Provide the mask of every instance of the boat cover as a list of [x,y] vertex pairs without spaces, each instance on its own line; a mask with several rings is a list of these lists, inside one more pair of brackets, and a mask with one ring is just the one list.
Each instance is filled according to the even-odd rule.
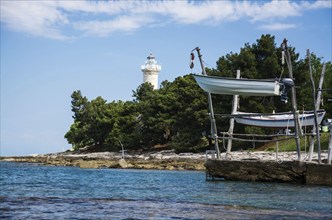
[[204,91],[215,94],[235,95],[258,96],[279,96],[281,93],[280,84],[278,80],[271,80],[265,79],[261,80],[251,79],[241,79],[222,77],[211,76],[199,75],[194,74],[193,76],[198,84]]
[[[235,116],[235,120],[237,123],[261,127],[272,127],[276,128],[279,127],[281,128],[294,127],[294,117],[293,113],[287,113],[283,114],[281,113],[268,115],[263,113],[260,117],[258,113],[251,113],[237,112],[238,116]],[[301,114],[299,114],[299,119],[302,126],[312,126],[314,123],[314,113],[315,112],[311,111],[309,112],[305,112]],[[317,116],[318,124],[320,124],[321,123],[326,112],[322,109],[317,111]]]

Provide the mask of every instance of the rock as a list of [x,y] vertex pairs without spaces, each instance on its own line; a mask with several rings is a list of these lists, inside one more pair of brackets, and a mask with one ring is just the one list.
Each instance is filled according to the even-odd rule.
[[124,169],[131,168],[133,167],[133,165],[129,163],[127,163],[125,159],[121,158],[123,159],[120,159],[118,163],[119,163],[120,167]]
[[307,164],[307,171],[306,180],[306,184],[315,185],[327,185],[332,186],[332,166],[328,164],[319,164],[309,163],[311,164]]
[[283,161],[279,162],[271,161],[249,160],[209,160],[205,163],[207,175],[217,178],[222,178],[226,180],[254,181],[271,182],[283,182],[307,184],[320,185],[327,185],[332,186],[332,165],[324,164],[310,163],[295,161]]
[[217,178],[223,178],[226,180],[256,181],[271,182],[282,182],[305,183],[305,175],[306,169],[305,165],[296,161],[285,161],[282,163],[277,163],[273,161],[246,160],[239,161],[218,160],[208,160],[205,165],[208,173],[209,174]]

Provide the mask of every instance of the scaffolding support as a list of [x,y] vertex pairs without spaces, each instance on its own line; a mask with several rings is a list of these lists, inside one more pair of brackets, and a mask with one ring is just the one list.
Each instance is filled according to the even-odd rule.
[[[211,93],[208,92],[207,94],[208,96],[209,114],[211,125],[211,133],[212,137],[214,140],[215,147],[217,159],[219,159],[221,158],[220,151],[218,143],[218,136],[216,124],[215,120],[213,107]],[[196,47],[195,50],[197,51],[201,66],[203,75],[207,75],[205,69],[199,47]]]
[[[294,116],[294,121],[295,127],[294,125],[295,131],[295,136],[296,148],[298,159],[299,162],[301,160],[300,143],[299,134],[302,134],[301,129],[297,108],[296,95],[295,87],[294,85],[291,89],[292,103],[293,112]],[[284,39],[283,43],[283,47],[286,57],[286,62],[288,67],[289,73],[289,77],[294,80],[293,73],[292,69],[291,58],[288,48],[286,39]]]
[[[239,97],[238,95],[237,95],[233,95],[232,109],[232,113],[231,114],[235,115],[238,109]],[[230,120],[230,126],[228,132],[232,135],[234,128],[234,121],[235,121],[234,117],[231,117]],[[228,155],[231,151],[232,145],[232,139],[229,139],[227,143],[227,146],[226,157],[228,157]],[[240,70],[237,70],[236,77],[238,80],[240,77]]]

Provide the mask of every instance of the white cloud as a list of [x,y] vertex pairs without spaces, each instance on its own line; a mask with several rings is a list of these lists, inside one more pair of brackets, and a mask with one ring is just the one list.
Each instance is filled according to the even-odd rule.
[[102,20],[104,21],[97,20],[84,22],[80,22],[74,23],[74,27],[79,30],[84,31],[85,33],[104,37],[114,32],[129,32],[134,31],[139,28],[143,25],[149,23],[149,19],[143,16],[138,17],[122,16],[123,17],[118,17],[112,20]]
[[2,1],[1,4],[1,21],[5,24],[10,28],[19,31],[26,32],[30,34],[41,36],[54,39],[67,39],[67,37],[61,33],[61,32],[58,28],[58,24],[67,24],[68,22],[66,16],[56,9],[54,2],[50,1],[19,1],[21,2],[13,1]]
[[312,4],[308,2],[303,2],[302,5],[304,8],[309,10],[314,9],[328,8],[332,8],[332,1],[330,0],[318,0],[320,1],[316,1],[313,3]]
[[248,9],[247,15],[254,21],[260,21],[268,19],[279,19],[294,16],[299,16],[300,14],[300,7],[297,3],[293,3],[288,1],[270,1],[272,2],[268,2],[261,5],[254,4],[250,7]]
[[208,23],[212,22],[212,23],[225,21],[233,19],[233,15],[235,11],[234,4],[228,1],[224,1],[200,2],[198,4],[194,2],[176,1],[174,2],[166,1],[160,6],[165,9],[163,10],[164,15],[169,16],[174,22],[187,24]]
[[258,27],[261,29],[262,29],[270,31],[281,31],[283,30],[296,28],[296,24],[292,24],[278,23],[273,23],[269,24],[265,24]]
[[190,25],[195,24],[212,25],[239,20],[248,20],[262,28],[270,30],[282,30],[296,27],[296,24],[286,24],[289,17],[301,16],[307,10],[314,10],[324,8],[332,8],[332,4],[330,0],[324,1],[238,1],[32,1],[1,1],[1,22],[11,29],[33,35],[62,40],[70,38],[68,30],[77,34],[87,34],[99,36],[107,36],[115,32],[132,32],[148,26],[156,26],[167,23],[175,24]]
[[57,7],[62,9],[68,12],[78,12],[91,13],[95,14],[104,13],[110,15],[112,15],[127,12],[125,11],[130,11],[139,6],[138,2],[132,1],[134,2],[120,1],[115,2],[109,1],[73,1],[67,0],[69,1],[57,1]]

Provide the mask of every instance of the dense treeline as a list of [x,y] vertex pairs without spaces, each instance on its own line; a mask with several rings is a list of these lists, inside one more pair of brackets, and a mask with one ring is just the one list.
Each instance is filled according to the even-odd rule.
[[[191,74],[176,78],[176,79],[172,82],[163,81],[159,90],[153,90],[152,85],[146,83],[139,86],[133,93],[134,101],[118,101],[108,102],[101,97],[90,101],[79,91],[74,91],[71,96],[74,122],[71,126],[65,137],[75,150],[91,145],[94,150],[99,151],[105,150],[114,151],[121,149],[121,144],[127,149],[135,149],[170,148],[179,151],[201,151],[209,146],[210,123],[208,118],[207,97],[205,92],[199,88]],[[276,45],[274,37],[269,35],[263,35],[253,44],[246,43],[239,53],[231,53],[221,57],[217,62],[216,69],[207,69],[208,75],[235,77],[236,70],[241,70],[241,77],[258,79],[288,77],[288,70],[281,65],[281,48]],[[295,52],[295,48],[291,47],[292,64],[296,87],[298,110],[313,110],[312,91],[308,70],[308,62],[306,58],[300,59],[299,54]],[[278,97],[252,97],[240,96],[240,111],[254,112],[291,111],[291,103],[283,104]],[[229,114],[231,110],[232,96],[212,95],[215,113]],[[258,133],[268,133],[275,132],[271,129],[264,129],[242,125],[235,127],[235,132]],[[315,81],[317,86],[323,65],[320,58],[312,54],[312,63]],[[323,89],[332,88],[332,69],[331,62],[327,62]],[[327,117],[332,118],[332,104],[327,102],[327,98],[332,98],[332,94],[324,90],[323,95],[323,107],[327,112]],[[229,119],[217,118],[218,131],[228,131]],[[251,147],[246,143],[236,143],[233,148],[242,147]]]

